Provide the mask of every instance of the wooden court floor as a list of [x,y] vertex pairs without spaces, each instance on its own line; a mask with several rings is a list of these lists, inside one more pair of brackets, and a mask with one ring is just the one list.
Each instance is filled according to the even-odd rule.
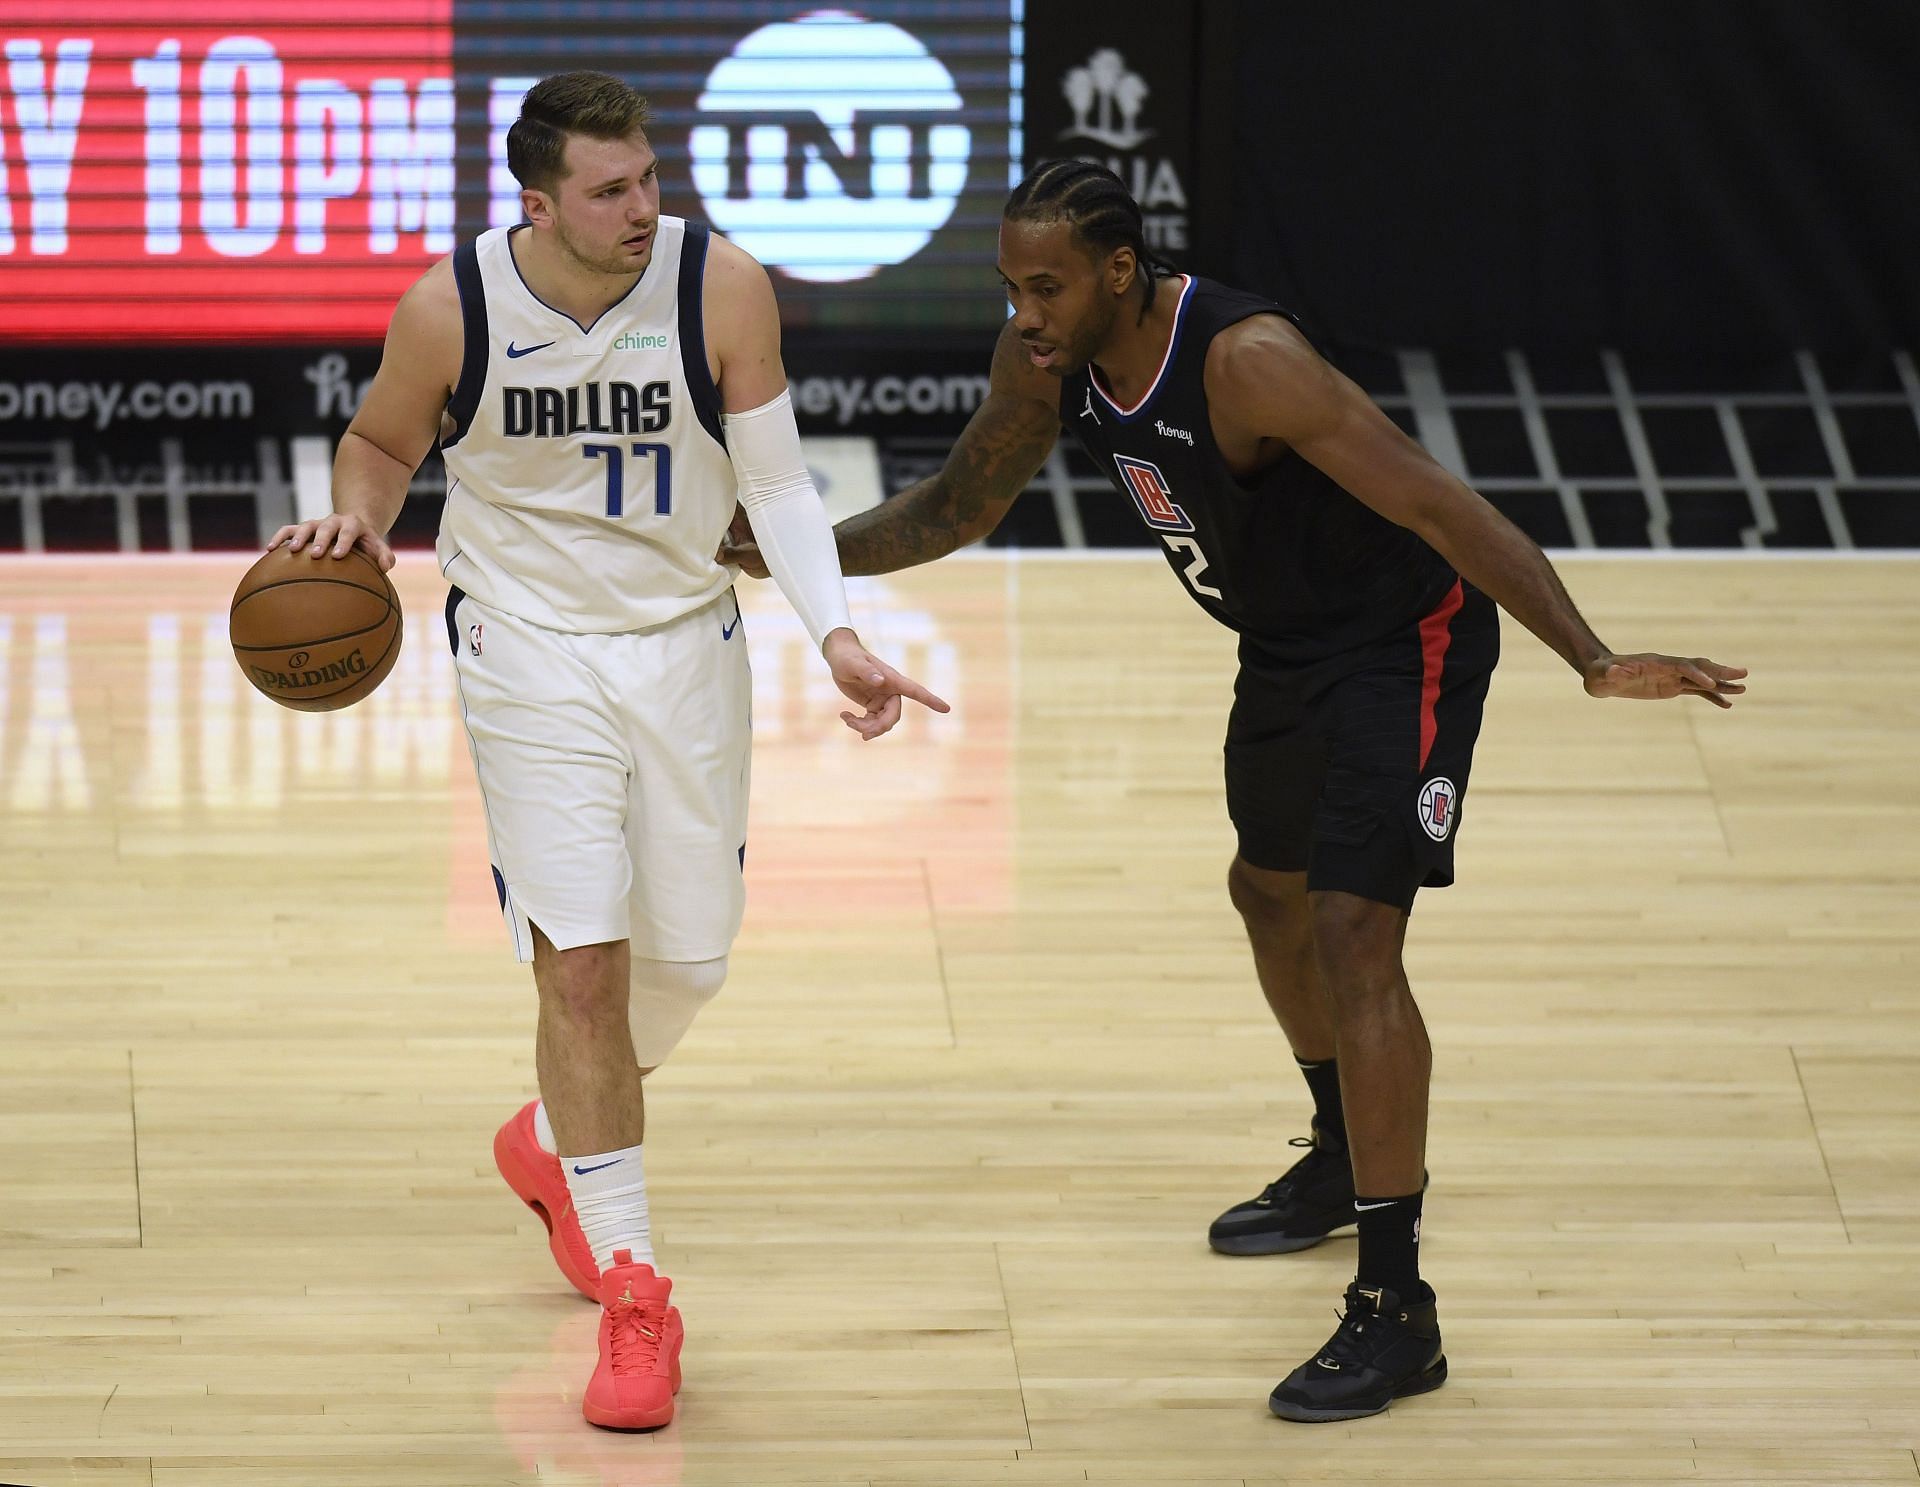
[[595,1325],[490,1167],[491,1132],[531,1092],[531,989],[497,922],[430,562],[401,568],[411,627],[402,664],[375,699],[337,716],[284,714],[247,691],[223,642],[237,560],[0,560],[0,1483],[189,1487],[271,1484],[858,1484],[1837,1483],[1920,1483],[1920,562],[1889,560],[1584,561],[1567,565],[1573,590],[1614,645],[1695,651],[1753,667],[1753,694],[1736,710],[1591,702],[1543,648],[1510,628],[1466,811],[1458,888],[1421,899],[1409,956],[1437,1050],[1425,1264],[1440,1293],[1453,1382],[1369,1422],[1291,1427],[1266,1414],[1268,1389],[1330,1333],[1352,1239],[1289,1257],[1230,1261],[1206,1251],[1207,1220],[1278,1173],[1306,1097],[1257,993],[1222,878],[1232,848],[1217,778],[1233,651],[1156,560],[965,559],[855,588],[864,638],[945,692],[956,708],[867,747],[849,735],[776,594],[749,595],[758,732],[748,921],[729,988],[650,1087],[652,1209],[689,1329],[681,1419],[651,1438],[599,1434],[577,1414]]

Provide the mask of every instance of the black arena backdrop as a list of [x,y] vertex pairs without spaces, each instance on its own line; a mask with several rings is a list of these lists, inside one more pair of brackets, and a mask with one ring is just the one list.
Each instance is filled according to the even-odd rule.
[[1200,194],[1229,204],[1233,279],[1285,301],[1342,343],[1498,355],[1513,347],[1580,354],[1597,347],[1685,362],[1737,362],[1803,348],[1849,363],[1920,341],[1920,198],[1911,176],[1920,147],[1920,14],[1910,0],[1738,0],[1558,0],[1286,5],[1237,0],[1231,41],[1211,47],[1201,88],[1232,93],[1230,136],[1208,153],[1216,172]]

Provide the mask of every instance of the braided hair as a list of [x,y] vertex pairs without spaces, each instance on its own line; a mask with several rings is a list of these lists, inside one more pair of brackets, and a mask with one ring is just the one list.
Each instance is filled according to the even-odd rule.
[[1157,281],[1176,272],[1172,265],[1146,248],[1141,210],[1121,179],[1109,168],[1081,158],[1041,161],[1016,185],[1003,210],[1004,220],[1038,222],[1067,221],[1078,242],[1101,255],[1123,246],[1131,248],[1140,267],[1145,297],[1139,314],[1142,320],[1153,303]]

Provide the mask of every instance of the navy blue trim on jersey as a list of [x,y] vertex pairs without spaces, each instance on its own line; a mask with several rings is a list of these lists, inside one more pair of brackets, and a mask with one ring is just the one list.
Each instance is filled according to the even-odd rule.
[[721,423],[721,400],[707,361],[702,313],[704,272],[710,233],[706,226],[689,222],[685,226],[679,266],[678,293],[678,325],[684,376],[699,422],[723,449],[727,447]]
[[[639,278],[626,287],[626,293],[593,318],[593,325],[582,325],[564,310],[548,304],[534,293],[534,287],[526,281],[526,275],[520,272],[520,260],[513,256],[513,233],[526,231],[533,223],[521,223],[516,227],[507,228],[507,261],[513,265],[513,278],[520,280],[520,288],[526,289],[526,297],[551,315],[558,315],[571,327],[585,334],[607,318],[610,313],[633,298],[634,292],[647,278],[647,270],[653,268],[653,259],[647,259],[647,268],[639,270]],[[660,242],[660,229],[653,229],[653,241]],[[538,353],[538,345],[528,349]]]
[[457,624],[455,616],[459,603],[467,597],[457,585],[450,589],[444,612],[450,649],[457,657],[459,648]]
[[1176,310],[1176,316],[1168,349],[1154,380],[1130,413],[1122,409],[1100,384],[1096,368],[1089,364],[1087,371],[1089,384],[1107,405],[1119,423],[1130,423],[1144,415],[1165,381],[1177,358],[1188,306],[1191,302],[1196,279],[1193,275],[1187,275]]
[[442,450],[455,446],[464,435],[476,413],[487,378],[490,351],[488,321],[483,282],[477,256],[477,242],[470,240],[457,248],[453,257],[453,269],[461,307],[464,343],[461,373],[446,410],[456,426],[451,434],[441,440]]
[[[522,287],[530,298],[542,308],[567,320],[583,333],[588,333],[609,313],[629,298],[644,280],[647,270],[643,269],[629,289],[597,316],[591,325],[583,325],[571,315],[549,304],[537,294],[527,282],[513,254],[510,240],[513,234],[528,229],[531,224],[523,223],[508,229],[508,241],[506,245],[506,254]],[[657,246],[658,232],[656,224],[654,241]]]

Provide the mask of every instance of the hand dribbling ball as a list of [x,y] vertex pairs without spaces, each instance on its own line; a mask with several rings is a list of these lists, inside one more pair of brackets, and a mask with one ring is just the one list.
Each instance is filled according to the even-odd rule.
[[343,558],[316,557],[281,546],[263,555],[239,582],[230,611],[230,639],[240,668],[257,690],[283,706],[308,713],[347,707],[375,690],[397,661],[402,637],[402,612],[394,588],[375,562],[356,547]]

